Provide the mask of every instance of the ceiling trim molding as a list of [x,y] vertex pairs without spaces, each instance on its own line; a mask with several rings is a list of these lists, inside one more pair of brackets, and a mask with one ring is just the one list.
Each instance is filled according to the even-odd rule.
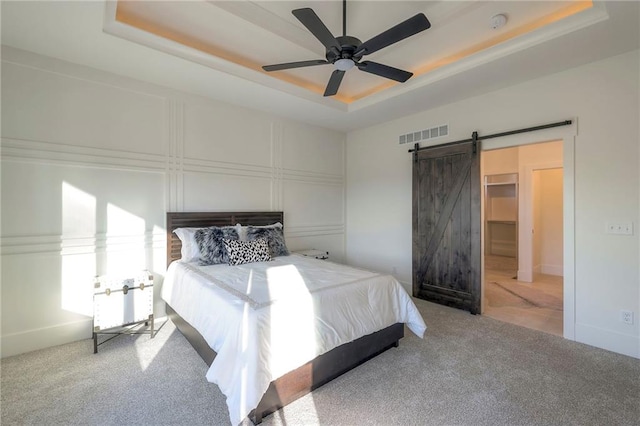
[[610,18],[603,4],[599,3],[593,3],[592,7],[561,20],[534,31],[495,45],[463,58],[443,65],[421,75],[416,76],[403,85],[399,85],[394,92],[381,91],[362,98],[350,104],[348,110],[355,111],[364,108],[391,98],[431,84],[515,53],[546,42],[603,21]]
[[[486,47],[481,46],[475,51],[471,49],[466,55],[455,54],[431,65],[425,65],[421,74],[416,75],[405,84],[386,82],[373,88],[369,93],[359,95],[354,99],[321,96],[323,88],[306,86],[298,81],[287,81],[248,67],[135,27],[119,21],[117,15],[118,0],[105,1],[105,10],[103,28],[104,32],[124,39],[210,68],[216,71],[226,73],[271,88],[275,89],[338,111],[347,112],[356,111],[426,86],[542,43],[549,42],[556,38],[610,18],[603,2],[577,1],[572,7],[589,4],[588,8],[530,31],[517,35],[513,38],[491,44]],[[318,44],[316,40],[296,26],[252,2],[231,3],[222,5],[208,2],[255,25],[266,25],[269,30],[280,36],[294,39],[302,47],[313,51],[312,45]],[[451,16],[451,8],[440,8],[438,13]],[[459,11],[462,7],[458,5],[455,9]]]
[[108,34],[193,62],[210,68],[214,70],[226,73],[272,88],[279,90],[298,97],[318,103],[331,108],[346,112],[347,104],[337,99],[322,96],[307,89],[299,86],[270,76],[265,74],[199,50],[148,32],[123,23],[117,20],[117,1],[106,1],[103,25],[103,31]]
[[308,50],[313,54],[319,54],[322,58],[324,55],[324,48],[310,32],[298,26],[292,24],[288,21],[277,15],[265,9],[258,4],[250,1],[246,2],[231,1],[219,2],[208,0],[209,4],[226,11],[256,26],[265,28],[270,32],[279,36],[303,48]]

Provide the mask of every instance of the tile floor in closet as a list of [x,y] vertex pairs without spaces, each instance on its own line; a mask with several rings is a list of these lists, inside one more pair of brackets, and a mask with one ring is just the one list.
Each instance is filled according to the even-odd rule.
[[500,256],[485,256],[485,268],[484,315],[499,320],[561,336],[563,335],[563,312],[562,308],[563,294],[563,278],[559,276],[535,273],[533,283],[522,282],[515,279],[517,268],[517,259]]

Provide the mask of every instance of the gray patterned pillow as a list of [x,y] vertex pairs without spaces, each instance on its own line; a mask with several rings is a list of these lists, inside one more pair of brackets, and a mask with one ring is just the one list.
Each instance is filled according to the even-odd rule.
[[267,239],[261,238],[253,241],[245,241],[224,239],[223,242],[227,252],[230,265],[238,265],[248,263],[271,261]]
[[238,233],[235,226],[227,226],[225,227],[212,227],[200,229],[195,233],[195,239],[198,245],[200,253],[200,265],[208,265],[228,263],[228,257],[227,252],[222,239],[238,240]]
[[261,238],[266,238],[272,257],[282,256],[286,256],[290,254],[285,242],[282,226],[266,227],[261,227],[247,226],[247,240],[252,241]]

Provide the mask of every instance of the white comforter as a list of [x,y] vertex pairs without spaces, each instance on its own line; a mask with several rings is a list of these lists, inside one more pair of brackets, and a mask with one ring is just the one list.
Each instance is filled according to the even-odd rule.
[[200,266],[194,263],[173,262],[167,271],[162,290],[162,297],[174,310],[199,331],[217,355],[206,375],[209,381],[217,384],[226,396],[232,425],[238,424],[256,407],[272,381],[336,347],[399,322],[406,323],[411,331],[422,338],[427,327],[408,294],[393,277],[321,260],[295,255],[274,258],[271,262],[254,263],[237,266],[222,265]]

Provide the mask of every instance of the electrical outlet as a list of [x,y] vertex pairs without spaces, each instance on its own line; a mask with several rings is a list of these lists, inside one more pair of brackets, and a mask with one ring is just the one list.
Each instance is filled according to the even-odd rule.
[[626,324],[632,325],[634,321],[634,315],[633,311],[629,311],[623,310],[619,313],[621,313],[621,321]]

